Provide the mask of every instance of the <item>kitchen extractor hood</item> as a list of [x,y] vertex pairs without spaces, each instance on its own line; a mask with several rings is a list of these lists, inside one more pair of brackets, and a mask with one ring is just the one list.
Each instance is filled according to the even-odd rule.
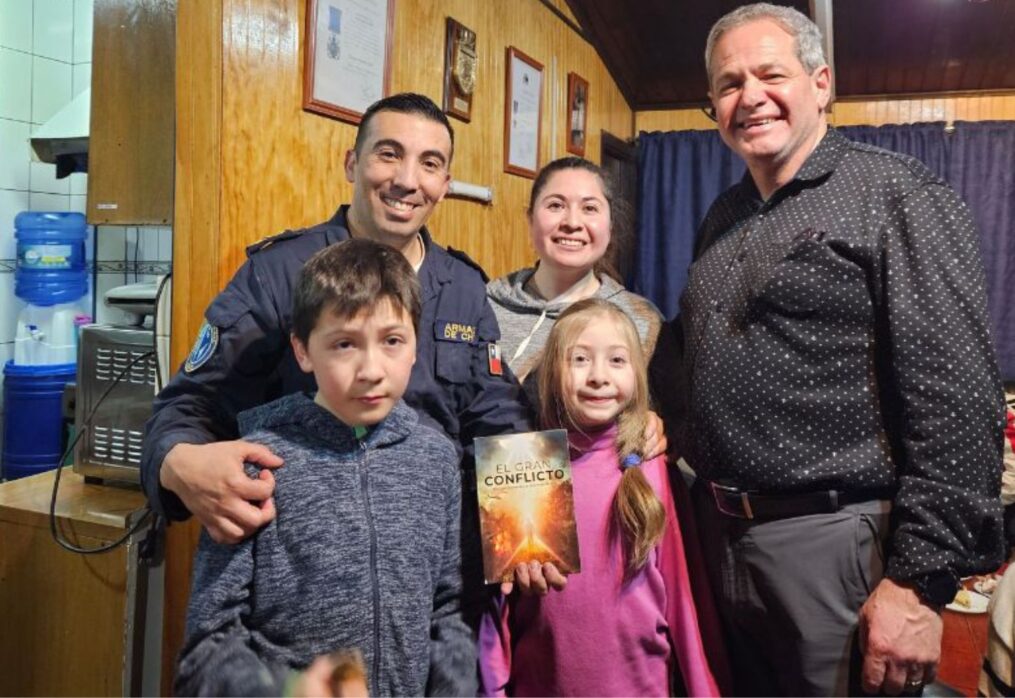
[[57,165],[57,177],[62,178],[74,172],[87,172],[87,162],[90,110],[90,88],[84,90],[62,109],[31,134],[31,145],[37,156],[43,162]]

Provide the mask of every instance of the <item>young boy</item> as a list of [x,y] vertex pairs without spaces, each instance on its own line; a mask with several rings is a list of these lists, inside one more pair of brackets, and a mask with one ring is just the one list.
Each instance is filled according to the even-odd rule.
[[[274,474],[277,517],[253,537],[233,546],[215,544],[204,530],[197,553],[187,623],[187,639],[179,661],[174,694],[280,695],[283,691],[322,694],[328,684],[319,680],[328,654],[338,649],[358,649],[364,657],[371,695],[475,694],[475,650],[469,629],[462,620],[459,530],[461,495],[456,449],[441,430],[425,422],[401,400],[413,366],[421,302],[417,277],[405,257],[392,248],[364,239],[353,239],[322,249],[305,264],[295,290],[291,341],[300,369],[315,374],[317,395],[296,393],[238,415],[242,438],[268,447],[286,461]],[[255,466],[247,465],[249,477],[267,476]]]

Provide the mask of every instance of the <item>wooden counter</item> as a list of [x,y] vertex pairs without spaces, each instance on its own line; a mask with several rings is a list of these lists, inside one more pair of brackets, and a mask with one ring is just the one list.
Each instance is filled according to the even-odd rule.
[[[0,634],[0,695],[124,695],[133,693],[131,654],[135,645],[136,566],[138,534],[130,542],[102,555],[81,555],[64,550],[52,540],[49,528],[49,509],[55,470],[35,476],[0,484],[0,620],[4,629]],[[126,533],[131,515],[145,505],[140,490],[107,485],[90,485],[66,467],[61,477],[57,508],[58,529],[65,540],[79,547],[94,547],[117,540]]]

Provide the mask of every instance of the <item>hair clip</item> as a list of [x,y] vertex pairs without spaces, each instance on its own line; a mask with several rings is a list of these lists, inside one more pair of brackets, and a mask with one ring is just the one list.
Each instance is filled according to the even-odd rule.
[[621,465],[621,469],[623,470],[640,465],[642,463],[642,459],[640,455],[633,453],[628,455],[622,460]]

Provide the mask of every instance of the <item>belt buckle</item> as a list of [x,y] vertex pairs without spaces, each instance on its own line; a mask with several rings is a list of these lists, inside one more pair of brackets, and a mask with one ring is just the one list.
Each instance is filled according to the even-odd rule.
[[[715,482],[709,482],[712,492],[718,510],[725,515],[741,519],[752,520],[754,516],[748,493],[737,488],[723,485]],[[723,498],[721,494],[737,496],[740,500],[743,511],[732,511],[725,507]]]

